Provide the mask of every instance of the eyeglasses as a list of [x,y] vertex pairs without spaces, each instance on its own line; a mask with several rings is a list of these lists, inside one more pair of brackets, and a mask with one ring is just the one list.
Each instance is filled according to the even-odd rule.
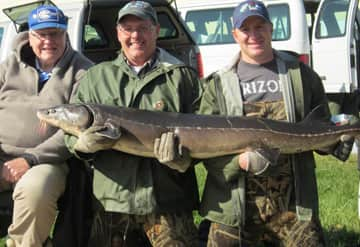
[[150,32],[155,28],[151,25],[147,26],[141,26],[137,28],[136,29],[131,27],[125,26],[118,25],[120,26],[118,26],[120,30],[120,31],[129,36],[133,33],[137,32],[139,34],[145,34]]
[[31,31],[30,30],[30,34],[37,38],[38,39],[42,41],[47,40],[52,40],[61,38],[65,32],[65,31],[58,30],[58,31],[41,32]]

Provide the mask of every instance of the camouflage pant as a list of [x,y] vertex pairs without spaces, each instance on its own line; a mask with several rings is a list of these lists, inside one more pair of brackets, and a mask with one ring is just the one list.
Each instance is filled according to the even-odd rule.
[[92,234],[90,242],[90,246],[117,247],[134,247],[140,246],[144,247],[149,246],[163,247],[161,246],[187,247],[198,246],[198,241],[197,230],[193,222],[193,218],[191,213],[164,214],[151,214],[142,216],[138,215],[130,215],[115,213],[103,212],[102,210],[97,216],[93,225]]
[[252,247],[261,241],[267,246],[305,247],[320,247],[325,246],[325,244],[320,224],[317,220],[307,221],[300,221],[296,219],[296,214],[292,212],[288,212],[280,215],[268,223],[262,226],[247,226],[240,231],[238,227],[232,227],[216,223],[211,223],[207,246],[210,247],[238,247],[240,242],[240,234],[241,236],[241,247]]
[[244,228],[231,227],[216,223],[212,223],[210,227],[207,247],[227,246],[239,246],[240,237],[241,235],[241,246],[256,246],[256,243],[262,242],[269,246],[306,247],[320,247],[325,245],[321,224],[318,219],[314,218],[310,221],[301,221],[297,218],[291,197],[292,191],[292,178],[286,165],[285,164],[278,177],[261,177],[249,176],[246,184],[247,188],[246,193],[246,216]]

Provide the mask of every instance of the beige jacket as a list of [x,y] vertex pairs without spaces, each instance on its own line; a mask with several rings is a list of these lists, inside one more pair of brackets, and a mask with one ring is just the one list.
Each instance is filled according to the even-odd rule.
[[18,35],[13,53],[0,65],[0,153],[3,159],[11,159],[15,157],[26,155],[30,155],[34,160],[33,164],[46,163],[61,163],[68,158],[70,154],[64,144],[63,137],[63,132],[49,126],[46,130],[42,128],[36,114],[37,109],[41,108],[45,108],[69,102],[77,83],[86,70],[92,65],[92,62],[82,55],[72,49],[69,42],[62,57],[53,69],[51,78],[46,83],[39,93],[38,87],[38,74],[35,68],[35,55],[29,45],[27,32],[23,32]]

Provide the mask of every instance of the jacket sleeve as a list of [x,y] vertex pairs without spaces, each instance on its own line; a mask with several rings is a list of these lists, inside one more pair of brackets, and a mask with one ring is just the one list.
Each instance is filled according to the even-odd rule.
[[57,132],[45,141],[34,148],[27,149],[23,157],[26,159],[31,166],[46,163],[56,164],[60,164],[64,162],[71,157],[71,154],[66,147],[64,141],[64,133],[62,130],[58,130]]

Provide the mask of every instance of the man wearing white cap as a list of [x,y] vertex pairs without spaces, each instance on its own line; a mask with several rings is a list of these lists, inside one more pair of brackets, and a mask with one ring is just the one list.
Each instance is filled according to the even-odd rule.
[[14,52],[0,65],[0,116],[2,120],[0,124],[0,158],[2,170],[1,176],[0,191],[14,188],[13,197],[14,202],[13,221],[8,230],[9,238],[7,242],[7,246],[37,247],[42,245],[48,237],[56,216],[57,201],[65,189],[65,184],[68,168],[65,162],[71,155],[64,144],[62,131],[51,128],[41,132],[40,123],[36,116],[37,109],[66,103],[70,100],[78,81],[82,75],[92,64],[88,59],[72,49],[67,36],[67,18],[59,8],[53,6],[43,5],[30,12],[28,19],[29,31],[21,33],[16,37]]

